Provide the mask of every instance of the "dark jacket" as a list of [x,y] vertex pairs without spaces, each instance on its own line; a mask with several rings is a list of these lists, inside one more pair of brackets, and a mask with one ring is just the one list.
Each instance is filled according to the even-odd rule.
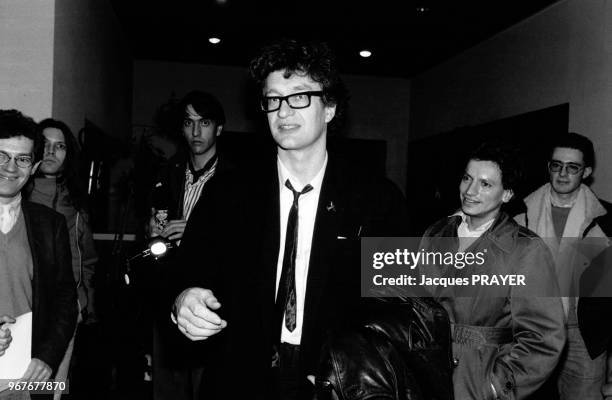
[[49,365],[55,373],[63,357],[69,342],[74,332],[78,313],[76,287],[71,268],[71,257],[68,234],[65,219],[62,215],[44,206],[22,200],[22,210],[25,220],[28,238],[32,254],[33,268],[33,303],[32,307],[33,317],[32,357],[40,359]]
[[582,275],[580,281],[580,299],[578,303],[578,316],[579,328],[590,357],[594,359],[606,351],[612,352],[612,247],[608,247],[594,259]]
[[[532,232],[520,226],[502,211],[491,227],[465,251],[473,253],[485,253],[484,262],[475,273],[491,275],[521,274],[525,276],[526,286],[479,286],[466,297],[456,291],[463,287],[438,288],[436,296],[447,311],[452,325],[453,353],[455,368],[453,377],[454,391],[456,399],[493,399],[496,392],[498,399],[524,399],[535,391],[552,373],[565,343],[564,315],[558,289],[551,254],[543,241]],[[426,251],[458,251],[457,229],[461,221],[461,216],[453,216],[438,221],[427,230],[423,237],[422,248]],[[439,268],[449,274],[457,274],[457,270],[451,266]],[[464,272],[471,273],[467,266]]]
[[[155,181],[151,193],[151,206],[157,209],[168,209],[168,220],[179,219],[183,219],[183,205],[185,186],[185,172],[189,162],[188,155],[183,152],[179,152],[178,154],[169,159],[167,164],[161,168]],[[219,161],[216,169],[215,175],[227,173],[236,167],[225,158],[216,154],[204,168],[208,170],[216,158]]]
[[453,398],[450,334],[450,325],[445,309],[430,298],[372,299],[364,309],[363,319],[355,328],[330,335],[322,350],[316,381],[317,395],[319,399],[329,398],[332,389],[340,400],[382,399],[397,400],[449,400]]
[[[612,352],[612,248],[608,247],[591,262],[580,278],[580,298],[578,304],[578,318],[580,330],[587,349],[591,358],[594,359],[606,351]],[[599,200],[606,210],[607,214],[599,218],[597,223],[609,239],[612,235],[612,204],[605,201]]]
[[[184,275],[176,293],[193,286],[213,289],[222,306],[219,312],[228,322],[228,328],[203,344],[218,354],[209,357],[215,368],[204,385],[221,398],[244,398],[246,392],[249,398],[270,398],[267,392],[270,379],[271,353],[277,327],[274,322],[275,283],[280,232],[278,171],[275,157],[269,163],[214,182],[209,195],[201,199],[188,222],[181,248]],[[327,331],[346,322],[356,311],[355,306],[360,298],[360,236],[401,236],[406,227],[404,199],[398,189],[386,179],[376,177],[330,154],[320,194],[311,248],[299,362],[305,395],[309,389],[305,377],[316,369],[319,352]]]
[[[156,361],[165,367],[197,366],[201,364],[201,358],[191,347],[189,342],[176,328],[169,319],[170,305],[176,296],[170,284],[181,267],[176,258],[178,248],[170,249],[169,255],[154,262],[151,269],[155,271],[153,286],[154,292],[158,294],[154,307],[155,328],[162,342],[162,347],[156,350]],[[185,172],[188,165],[188,154],[182,151],[170,159],[160,171],[151,190],[151,204],[155,209],[168,209],[168,221],[178,219],[184,219],[183,210],[183,204],[185,188]],[[233,165],[222,156],[215,155],[204,168],[209,169],[217,158],[218,162],[215,173],[205,185],[199,198],[207,195],[214,180],[234,169]]]
[[72,258],[72,269],[74,278],[77,284],[77,292],[82,311],[87,310],[86,316],[95,317],[95,311],[90,299],[94,299],[94,285],[95,265],[98,260],[88,215],[84,210],[75,208],[65,182],[59,179],[52,179],[41,177],[35,177],[29,181],[26,187],[27,197],[29,201],[47,206],[59,212],[65,217],[69,235]]

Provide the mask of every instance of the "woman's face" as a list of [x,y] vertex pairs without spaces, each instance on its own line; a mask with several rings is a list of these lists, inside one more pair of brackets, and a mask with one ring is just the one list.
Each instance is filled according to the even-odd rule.
[[60,175],[63,170],[66,156],[66,144],[64,136],[61,130],[51,127],[43,129],[43,135],[45,139],[44,152],[43,160],[40,166],[40,169],[43,174],[48,177],[56,176]]

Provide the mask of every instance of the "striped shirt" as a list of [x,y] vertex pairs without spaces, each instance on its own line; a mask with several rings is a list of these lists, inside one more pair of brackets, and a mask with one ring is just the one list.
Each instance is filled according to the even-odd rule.
[[194,182],[194,176],[188,164],[186,167],[185,174],[185,183],[183,203],[183,218],[187,221],[194,207],[201,195],[203,188],[208,180],[214,175],[218,164],[218,159],[217,157],[211,167],[206,171]]

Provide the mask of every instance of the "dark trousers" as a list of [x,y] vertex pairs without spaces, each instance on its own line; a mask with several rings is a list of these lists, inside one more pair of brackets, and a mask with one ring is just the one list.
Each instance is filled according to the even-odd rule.
[[281,343],[278,349],[279,363],[278,367],[273,367],[272,373],[273,377],[273,383],[274,391],[278,400],[299,400],[300,385],[302,386],[301,378],[305,379],[305,377],[300,377],[299,370],[299,362],[300,346],[286,343]]
[[159,323],[155,323],[153,333],[152,365],[153,385],[153,400],[197,400],[201,397],[200,388],[204,367],[199,367],[191,366],[187,363],[181,365],[171,358],[170,354],[181,350],[176,348],[176,344],[163,335],[164,332]]

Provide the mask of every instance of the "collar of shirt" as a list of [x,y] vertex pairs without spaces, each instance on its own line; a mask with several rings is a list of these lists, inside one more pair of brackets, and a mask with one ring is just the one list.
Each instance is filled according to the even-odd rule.
[[[281,190],[285,190],[290,191],[285,185],[287,178],[293,184],[294,189],[301,192],[308,183],[304,184],[289,171],[284,165],[277,155],[277,167],[279,178],[279,186]],[[326,151],[324,162],[321,168],[309,184],[313,187],[313,191],[319,192],[322,185],[324,175],[328,161],[328,155]]]
[[20,193],[7,204],[0,204],[0,231],[5,234],[9,232],[15,224],[20,213],[21,209],[21,195]]
[[467,215],[461,211],[458,212],[450,216],[460,216],[462,219],[462,221],[458,227],[457,233],[458,237],[470,237],[477,238],[481,236],[486,231],[491,227],[495,220],[495,218],[493,218],[479,227],[473,230],[469,229],[467,221]]
[[187,183],[191,183],[196,182],[214,168],[216,168],[219,157],[215,154],[204,166],[204,168],[197,170],[194,169],[190,159],[187,159],[187,167],[185,170],[185,179]]
[[211,170],[216,163],[218,159],[218,155],[216,153],[205,165],[202,169],[196,171],[189,156],[188,160],[186,174],[188,178],[191,177],[191,183],[196,181],[202,177],[207,171]]
[[577,200],[578,196],[576,195],[569,203],[565,204],[562,203],[557,200],[552,194],[553,189],[551,184],[551,194],[550,198],[552,206],[558,207],[561,208],[572,208],[575,204]]

